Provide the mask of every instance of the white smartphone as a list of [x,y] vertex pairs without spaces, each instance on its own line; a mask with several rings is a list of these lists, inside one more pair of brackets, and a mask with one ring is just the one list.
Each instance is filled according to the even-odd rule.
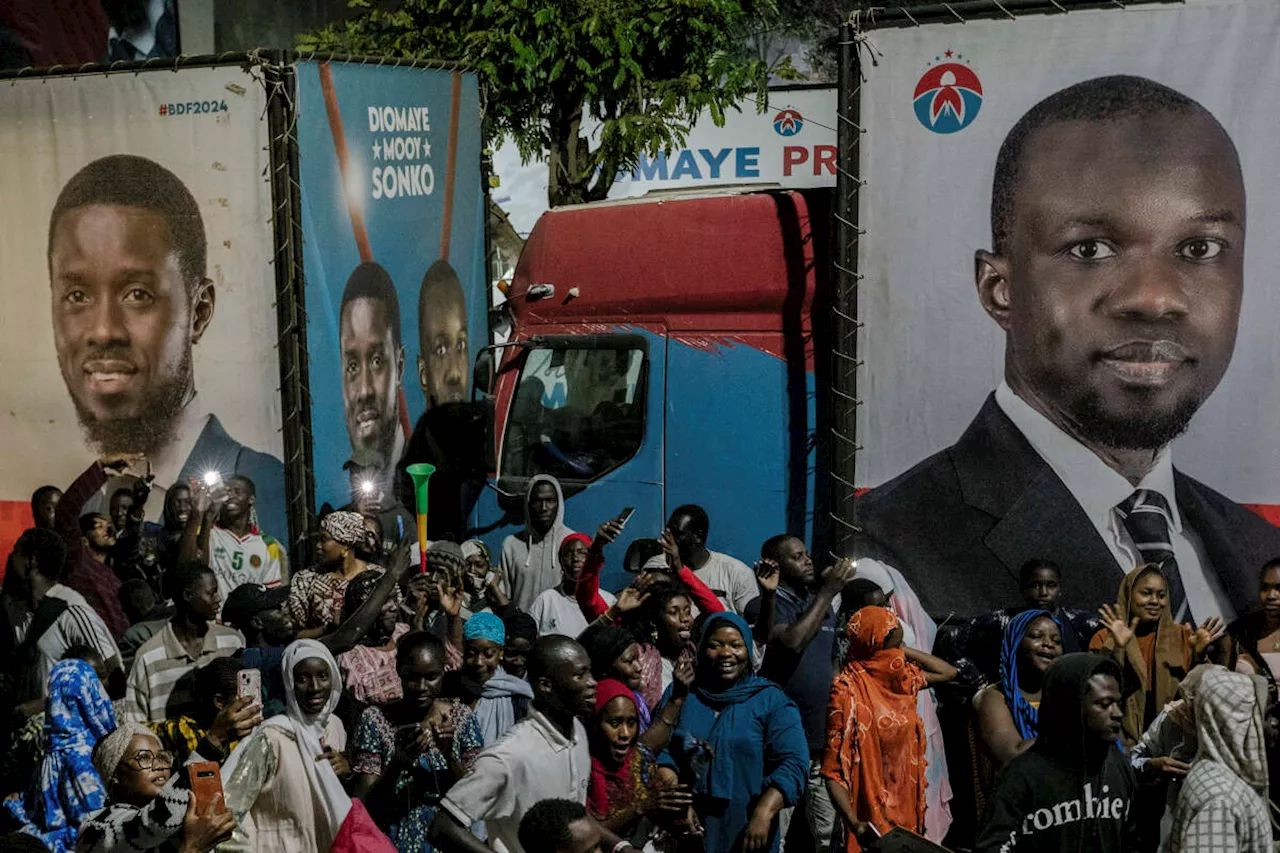
[[238,672],[237,682],[238,686],[237,693],[239,697],[249,697],[256,703],[261,703],[261,672],[257,669],[243,669]]

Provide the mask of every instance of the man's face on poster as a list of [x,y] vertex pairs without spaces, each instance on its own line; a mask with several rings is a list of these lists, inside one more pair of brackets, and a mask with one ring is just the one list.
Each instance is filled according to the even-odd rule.
[[388,458],[398,426],[397,416],[398,390],[403,364],[403,351],[395,342],[385,305],[379,299],[359,298],[347,303],[340,320],[340,342],[345,418],[353,451],[376,451]]
[[1157,449],[1176,437],[1223,377],[1234,347],[1242,292],[1245,194],[1235,152],[1225,132],[1205,113],[1163,113],[1105,121],[1065,121],[1035,129],[1026,142],[1013,201],[1013,219],[1003,256],[978,254],[978,284],[984,307],[1007,332],[1006,377],[1016,390],[1086,440],[1115,448]]
[[60,370],[89,439],[103,452],[154,452],[168,439],[171,426],[185,402],[192,383],[191,348],[207,327],[213,311],[213,288],[207,280],[190,285],[183,280],[178,253],[163,215],[139,207],[93,204],[68,210],[53,226],[49,250],[53,329]]
[[437,270],[433,268],[420,299],[418,376],[427,408],[445,404],[463,402],[466,395],[470,360],[465,301],[461,286],[451,269],[447,275],[436,279]]

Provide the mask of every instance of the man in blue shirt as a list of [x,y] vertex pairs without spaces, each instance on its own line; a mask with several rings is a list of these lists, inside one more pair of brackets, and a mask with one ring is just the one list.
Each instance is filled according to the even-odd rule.
[[796,537],[784,534],[769,538],[761,547],[760,580],[761,596],[747,607],[747,619],[755,625],[756,637],[768,638],[767,653],[760,673],[779,684],[800,710],[810,750],[810,783],[800,803],[805,812],[813,842],[813,851],[828,853],[835,813],[819,775],[826,738],[827,709],[831,684],[836,672],[835,655],[837,596],[854,575],[853,562],[844,560],[825,570],[819,578],[805,544]]

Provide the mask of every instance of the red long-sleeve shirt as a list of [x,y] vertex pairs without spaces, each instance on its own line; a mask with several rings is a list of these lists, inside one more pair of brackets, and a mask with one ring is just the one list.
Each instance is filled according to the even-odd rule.
[[55,509],[55,527],[67,545],[67,560],[64,584],[81,594],[96,613],[100,616],[115,640],[120,641],[131,626],[118,596],[121,583],[111,568],[96,559],[84,545],[78,519],[86,502],[104,486],[108,477],[100,463],[94,462],[66,491]]
[[[602,550],[592,548],[580,573],[576,591],[576,598],[581,610],[589,623],[593,622],[605,613],[609,606],[600,594],[600,572],[604,563],[604,554]],[[716,596],[688,567],[682,566],[678,574],[678,579],[689,588],[693,602],[701,613],[715,613],[725,611],[724,607]]]

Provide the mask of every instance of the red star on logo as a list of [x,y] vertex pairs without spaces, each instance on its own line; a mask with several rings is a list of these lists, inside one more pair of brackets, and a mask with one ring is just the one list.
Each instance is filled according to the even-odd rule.
[[953,55],[953,51],[951,50],[947,50],[944,55],[948,58],[951,58]]

